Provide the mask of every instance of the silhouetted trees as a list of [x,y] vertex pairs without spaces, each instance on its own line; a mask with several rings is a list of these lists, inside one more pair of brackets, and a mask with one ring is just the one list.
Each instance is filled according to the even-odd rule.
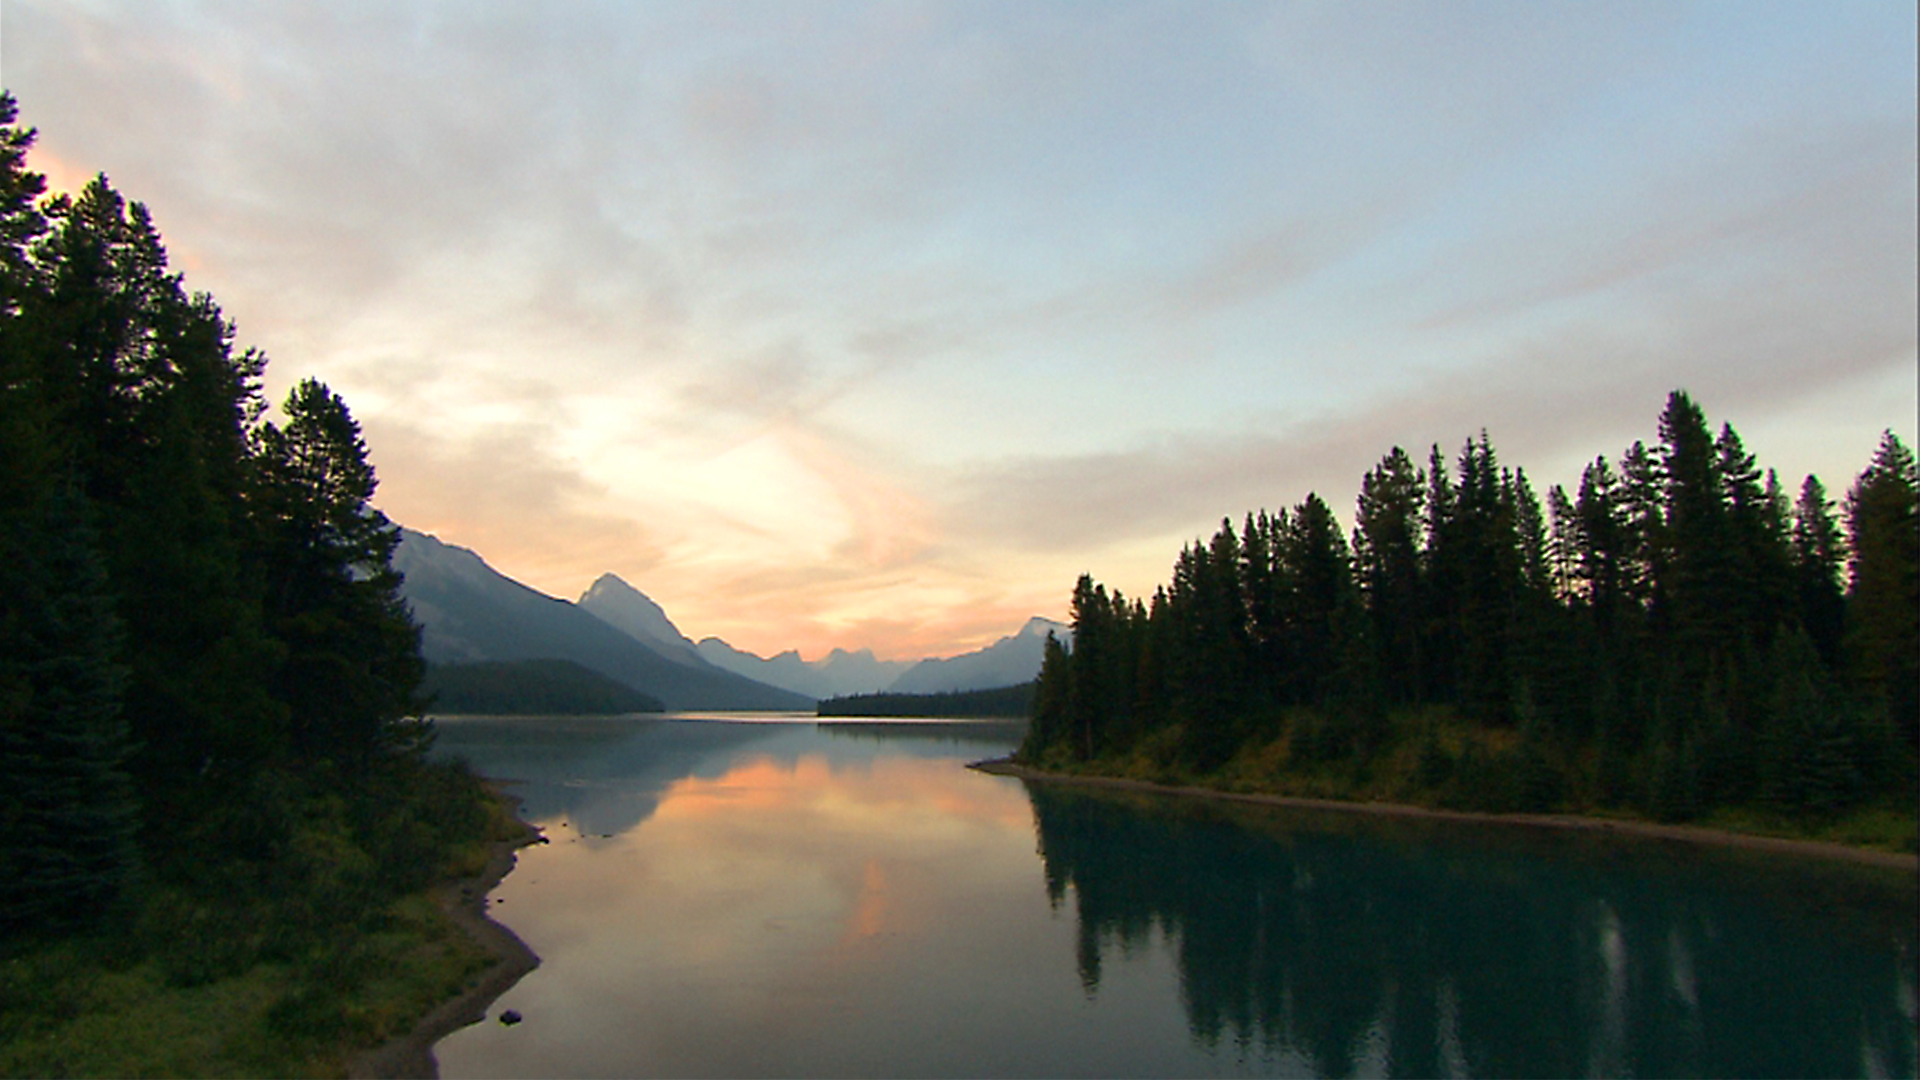
[[25,167],[33,132],[14,126],[14,99],[0,94],[0,589],[0,780],[12,796],[0,814],[0,925],[13,931],[82,921],[110,904],[136,872],[184,883],[187,864],[252,859],[245,877],[262,889],[324,816],[297,808],[320,796],[358,807],[340,826],[377,861],[418,780],[427,729],[418,722],[419,633],[402,603],[391,561],[399,531],[370,505],[376,481],[356,424],[340,398],[315,381],[301,383],[286,402],[284,427],[268,420],[259,385],[266,358],[234,347],[234,329],[208,295],[187,293],[146,210],[97,177],[75,196],[45,197],[45,181]]
[[1024,719],[1034,711],[1036,683],[1029,682],[1010,686],[967,691],[951,691],[925,694],[880,692],[848,695],[820,700],[815,713],[821,717],[992,718]]
[[1413,786],[1451,801],[1489,807],[1632,806],[1670,818],[1687,818],[1714,804],[1763,803],[1796,813],[1832,813],[1914,781],[1920,604],[1916,591],[1917,478],[1913,454],[1891,433],[1847,497],[1845,536],[1819,479],[1808,477],[1793,501],[1726,424],[1715,435],[1698,404],[1676,390],[1659,418],[1657,444],[1633,443],[1615,464],[1599,456],[1584,471],[1574,496],[1555,485],[1541,500],[1524,472],[1502,466],[1486,433],[1468,439],[1450,466],[1436,445],[1424,470],[1396,446],[1361,481],[1352,547],[1318,495],[1275,515],[1263,511],[1184,549],[1149,608],[1125,602],[1085,575],[1073,590],[1074,647],[1049,650],[1024,758],[1031,761],[1118,760],[1137,750],[1165,764],[1207,773],[1252,748],[1279,745],[1283,771],[1340,763],[1355,783],[1382,768],[1414,772]]

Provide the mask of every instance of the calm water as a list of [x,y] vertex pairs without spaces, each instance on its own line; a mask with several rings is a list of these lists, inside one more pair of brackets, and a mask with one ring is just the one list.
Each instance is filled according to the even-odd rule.
[[1018,727],[924,723],[822,725],[784,723],[677,720],[443,720],[439,752],[465,756],[487,774],[523,780],[524,812],[552,841],[523,851],[518,869],[495,891],[496,916],[529,943],[543,963],[495,1005],[526,1017],[512,1028],[490,1020],[450,1036],[436,1047],[443,1076],[1913,1075],[1916,1066],[1913,878],[1654,842],[1231,807],[1196,801],[1089,794],[978,774],[962,764],[1011,749]]

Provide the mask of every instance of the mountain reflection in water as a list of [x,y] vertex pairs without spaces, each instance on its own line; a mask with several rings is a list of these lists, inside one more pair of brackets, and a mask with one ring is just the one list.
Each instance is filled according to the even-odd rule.
[[439,752],[467,756],[483,773],[519,779],[525,814],[550,835],[495,892],[502,918],[544,961],[494,1008],[520,1011],[526,1023],[474,1025],[439,1044],[443,1076],[630,1075],[730,1076],[1911,1074],[1915,1069],[1912,881],[1786,860],[1585,836],[1287,811],[1023,784],[961,767],[1013,747],[1021,730],[1001,724],[715,723],[639,720],[463,720],[443,724]]

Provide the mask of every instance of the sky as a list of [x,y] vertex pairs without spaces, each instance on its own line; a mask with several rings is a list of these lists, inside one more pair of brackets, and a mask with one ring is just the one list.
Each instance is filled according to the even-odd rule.
[[884,659],[947,655],[985,645],[1037,614],[1061,619],[1081,572],[1138,597],[1165,581],[1180,547],[1253,510],[1291,507],[1315,490],[1349,521],[1360,478],[1394,446],[1449,454],[1484,428],[1504,463],[1571,490],[1587,461],[1650,440],[1667,393],[1684,387],[1794,491],[1809,472],[1842,494],[1889,428],[1913,446],[1916,422],[1916,10],[1912,2],[877,3],[108,2],[0,1],[0,79],[41,135],[30,164],[68,191],[100,173],[152,211],[175,266],[269,356],[272,400],[311,375],[343,395],[364,428],[390,518],[478,552],[508,576],[569,600],[610,571],[659,601],[683,631],[760,653],[870,647]]

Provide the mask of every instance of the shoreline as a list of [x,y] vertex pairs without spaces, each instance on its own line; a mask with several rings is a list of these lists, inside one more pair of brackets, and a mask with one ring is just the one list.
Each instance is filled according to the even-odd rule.
[[411,1030],[380,1045],[351,1055],[346,1065],[350,1080],[437,1080],[438,1068],[432,1049],[439,1040],[464,1027],[485,1020],[489,1007],[521,978],[539,965],[539,957],[509,929],[487,916],[488,895],[517,865],[517,849],[544,841],[538,829],[516,816],[520,800],[502,790],[496,780],[487,782],[520,828],[515,836],[492,842],[487,865],[475,876],[447,881],[433,886],[429,893],[451,922],[493,958],[493,962],[457,995],[440,1003],[419,1020]]
[[1562,814],[1497,813],[1453,810],[1400,803],[1350,801],[1256,793],[1231,792],[1190,785],[1172,785],[1131,778],[1047,772],[1016,763],[1009,757],[972,762],[967,767],[988,774],[1030,781],[1104,788],[1112,790],[1222,800],[1270,806],[1370,814],[1381,816],[1597,832],[1837,860],[1913,873],[1920,872],[1920,855],[1861,848],[1832,842],[1776,837],[1699,826]]

